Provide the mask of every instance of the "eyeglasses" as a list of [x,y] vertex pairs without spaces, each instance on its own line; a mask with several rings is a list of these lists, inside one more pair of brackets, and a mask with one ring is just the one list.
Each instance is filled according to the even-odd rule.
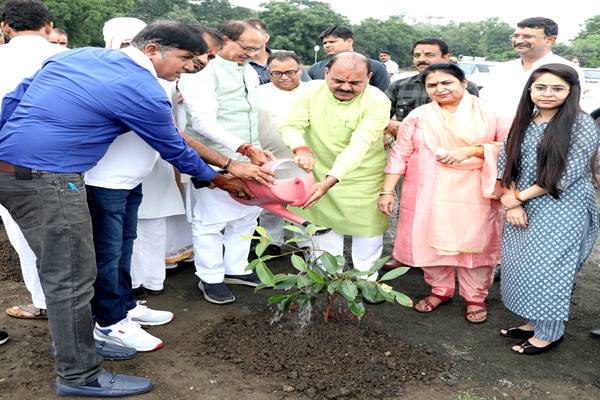
[[294,69],[296,70],[280,71],[269,71],[269,73],[272,77],[276,78],[280,78],[284,75],[285,75],[289,78],[292,78],[298,73],[299,69]]
[[245,46],[241,44],[237,41],[234,42],[243,50],[247,53],[250,54],[255,54],[259,52],[260,52],[261,48],[257,48]]
[[[511,35],[508,37],[512,40],[518,40],[519,38],[523,38],[521,39],[529,41],[532,40],[536,39],[539,37],[537,35],[523,34],[516,34],[516,33]],[[544,35],[542,38],[545,37]]]
[[538,94],[543,94],[550,90],[550,93],[554,95],[559,95],[568,93],[569,89],[570,88],[565,86],[559,85],[549,85],[537,84],[530,87],[530,91],[535,93]]

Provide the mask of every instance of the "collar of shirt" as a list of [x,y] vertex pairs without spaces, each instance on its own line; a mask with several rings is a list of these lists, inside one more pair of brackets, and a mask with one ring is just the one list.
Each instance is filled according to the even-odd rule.
[[39,44],[46,45],[58,46],[58,45],[50,43],[47,39],[39,35],[32,34],[30,35],[22,35],[16,36],[10,39],[6,46],[23,46]]
[[243,64],[238,64],[237,62],[225,59],[217,54],[215,57],[215,59],[210,62],[213,63],[218,64],[226,68],[235,69],[244,69],[248,64],[249,66],[249,61],[247,61]]
[[138,49],[133,46],[129,46],[119,50],[127,55],[135,62],[140,66],[146,69],[156,78],[158,78],[156,71],[152,62],[142,51]]

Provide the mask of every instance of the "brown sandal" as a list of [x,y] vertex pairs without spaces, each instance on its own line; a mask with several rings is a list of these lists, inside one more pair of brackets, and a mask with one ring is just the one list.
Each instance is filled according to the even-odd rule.
[[[412,307],[418,312],[421,313],[430,313],[434,311],[442,305],[450,303],[452,300],[452,296],[443,296],[437,295],[431,292],[429,295],[422,299]],[[430,300],[431,296],[440,300],[440,302],[435,306]],[[421,308],[416,307],[423,302],[429,308],[428,310]]]
[[7,314],[12,317],[24,319],[47,319],[47,310],[35,307],[33,304],[23,305],[14,306],[5,310]]
[[[469,306],[477,306],[481,308],[469,311],[466,308],[464,316],[466,320],[470,323],[475,324],[479,324],[485,322],[487,319],[487,305],[482,302],[477,302],[465,301],[465,305],[468,309]],[[483,319],[476,319],[479,315],[485,313],[485,315],[483,315]]]

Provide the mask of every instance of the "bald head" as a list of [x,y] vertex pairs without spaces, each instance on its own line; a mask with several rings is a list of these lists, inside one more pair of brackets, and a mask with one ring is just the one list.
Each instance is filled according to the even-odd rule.
[[335,55],[331,58],[325,70],[325,77],[328,86],[334,97],[341,101],[349,101],[358,96],[363,92],[369,83],[372,74],[369,70],[369,62],[367,58],[359,53],[351,52],[344,52]]

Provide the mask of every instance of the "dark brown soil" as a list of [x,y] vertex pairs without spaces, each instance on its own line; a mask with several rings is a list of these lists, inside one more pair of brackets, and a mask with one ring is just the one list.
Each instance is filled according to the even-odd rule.
[[264,314],[241,318],[227,318],[211,330],[202,342],[204,355],[217,358],[238,365],[244,372],[266,377],[270,380],[283,385],[284,391],[305,393],[309,398],[346,399],[380,399],[405,394],[407,384],[417,382],[430,385],[449,370],[449,359],[434,355],[429,351],[409,345],[396,338],[350,321],[340,321],[324,322],[318,319],[302,329],[292,320],[270,324],[271,315]]
[[21,271],[19,267],[19,259],[17,253],[16,253],[8,240],[4,239],[5,236],[3,226],[1,226],[0,229],[1,233],[0,242],[0,281],[7,281],[18,282],[22,281]]

